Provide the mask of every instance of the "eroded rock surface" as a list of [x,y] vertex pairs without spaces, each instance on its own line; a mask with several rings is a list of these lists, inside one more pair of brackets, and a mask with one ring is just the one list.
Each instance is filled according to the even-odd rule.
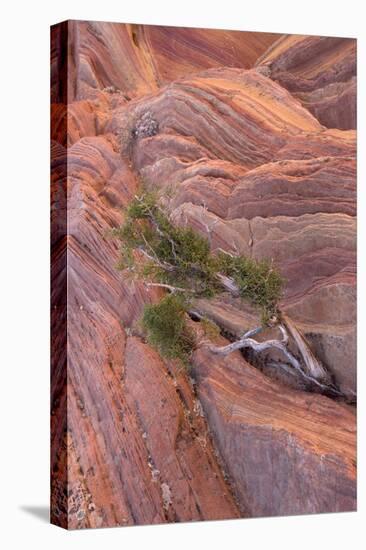
[[330,128],[351,129],[356,127],[356,40],[330,37],[298,36],[281,36],[255,64],[265,73],[294,94],[310,112],[314,114],[322,124]]
[[[118,244],[109,233],[124,220],[122,210],[142,184],[162,191],[176,224],[188,224],[209,238],[212,249],[272,258],[288,282],[281,306],[301,329],[344,393],[355,391],[355,285],[356,269],[355,246],[355,137],[354,124],[354,41],[315,38],[85,22],[68,22],[54,29],[52,47],[52,231],[53,237],[52,312],[53,340],[52,416],[53,522],[73,528],[349,510],[355,509],[355,420],[353,408],[320,395],[305,393],[275,381],[250,365],[238,354],[219,360],[203,348],[196,352],[193,386],[188,374],[162,359],[140,337],[137,322],[145,305],[162,295],[116,270]],[[251,318],[236,304],[218,300],[210,306],[233,333]]]
[[356,433],[353,412],[346,406],[336,403],[325,397],[290,391],[270,380],[263,374],[251,366],[238,354],[212,362],[212,354],[203,349],[195,354],[194,363],[198,378],[199,396],[207,415],[209,424],[229,473],[234,480],[235,489],[255,517],[354,510],[356,492],[354,483],[355,469],[354,450]]

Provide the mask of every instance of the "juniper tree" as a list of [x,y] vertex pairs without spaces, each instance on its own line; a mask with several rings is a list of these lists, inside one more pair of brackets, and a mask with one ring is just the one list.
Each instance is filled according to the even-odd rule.
[[[226,355],[235,350],[249,348],[256,353],[271,349],[277,349],[283,354],[285,361],[303,377],[323,390],[339,393],[331,382],[329,375],[323,366],[314,356],[301,332],[281,311],[279,305],[285,282],[273,262],[266,259],[260,261],[244,255],[233,255],[225,251],[211,252],[208,240],[189,227],[176,227],[154,193],[142,193],[134,198],[126,210],[124,224],[113,232],[121,242],[121,252],[118,269],[127,269],[148,286],[157,286],[166,290],[167,294],[159,303],[145,306],[142,322],[148,340],[166,358],[177,358],[187,365],[196,344],[193,332],[189,327],[188,316],[198,315],[194,308],[195,300],[200,297],[211,298],[223,292],[227,292],[246,301],[260,312],[261,325],[246,332],[237,340],[225,346],[216,346],[212,343],[209,347],[214,354]],[[278,331],[279,338],[258,342],[254,337],[267,326],[275,327]],[[289,334],[298,351],[295,356],[289,349]]]

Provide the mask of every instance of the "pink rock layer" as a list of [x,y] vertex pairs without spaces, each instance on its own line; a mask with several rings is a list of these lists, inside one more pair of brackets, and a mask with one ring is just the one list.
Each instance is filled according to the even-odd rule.
[[[164,360],[143,340],[136,327],[144,306],[161,296],[116,270],[118,244],[109,233],[124,220],[122,211],[143,183],[149,188],[167,190],[166,201],[176,223],[188,224],[208,237],[212,248],[272,258],[288,282],[281,306],[305,332],[312,347],[345,392],[355,391],[355,149],[355,134],[353,120],[354,95],[348,91],[354,75],[354,41],[239,32],[184,29],[73,21],[53,27],[51,68],[52,130],[52,316],[52,522],[70,528],[99,527],[210,519],[354,510],[356,506],[355,423],[354,408],[320,395],[306,393],[269,379],[237,354],[220,360],[203,348],[196,351],[191,374]],[[132,130],[146,112],[158,123],[157,135],[133,138]],[[236,306],[218,302],[216,308],[223,321],[240,327],[242,311]],[[342,91],[337,101],[331,101],[337,85]]]

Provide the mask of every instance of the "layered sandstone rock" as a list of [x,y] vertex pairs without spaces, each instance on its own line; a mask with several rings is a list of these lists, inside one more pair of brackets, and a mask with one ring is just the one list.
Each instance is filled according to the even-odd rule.
[[[355,251],[356,176],[355,137],[354,131],[326,130],[289,94],[268,78],[254,71],[222,70],[215,69],[164,88],[156,94],[127,108],[129,116],[138,120],[142,113],[150,111],[159,123],[159,134],[131,141],[130,155],[135,169],[150,188],[167,188],[171,196],[169,206],[177,223],[189,224],[209,238],[212,248],[250,254],[257,258],[272,258],[287,281],[283,306],[309,336],[310,343],[346,393],[356,390],[355,287],[356,256]],[[223,95],[228,88],[232,91],[223,103]]]
[[[137,324],[145,305],[161,296],[117,270],[118,245],[109,232],[123,221],[123,210],[142,184],[162,191],[175,223],[190,225],[209,238],[212,249],[272,258],[288,282],[281,306],[305,333],[313,349],[345,393],[355,391],[355,134],[352,121],[353,95],[342,89],[341,100],[331,103],[334,86],[354,79],[353,41],[268,35],[85,22],[71,22],[55,29],[52,46],[52,110],[53,347],[52,414],[53,522],[74,528],[345,510],[355,509],[355,419],[351,406],[277,382],[247,363],[239,354],[218,360],[204,348],[197,351],[191,376],[165,361],[143,341]],[[234,335],[258,317],[224,298],[210,304],[212,314]],[[320,111],[313,106],[322,89],[325,95]],[[311,62],[316,54],[321,61],[319,67]],[[300,51],[307,51],[308,65]]]
[[[127,101],[153,91],[162,85],[186,75],[210,68],[223,66],[245,68],[252,67],[259,55],[264,53],[271,44],[275,42],[279,35],[268,33],[237,32],[217,30],[164,27],[144,25],[109,23],[86,21],[72,21],[68,24],[69,72],[70,84],[68,92],[70,100],[75,100],[99,97],[101,90],[120,95]],[[51,67],[55,69],[56,62]]]
[[289,35],[280,37],[256,63],[262,72],[274,79],[291,92],[301,101],[304,106],[318,118],[320,122],[330,128],[351,129],[356,127],[356,40],[339,38]]
[[325,397],[290,391],[270,380],[263,374],[251,366],[237,353],[228,358],[212,361],[212,354],[202,348],[194,357],[198,381],[199,394],[214,437],[241,501],[246,502],[253,517],[353,510],[356,493],[354,481],[355,473],[355,428],[353,412],[347,407],[333,402]]

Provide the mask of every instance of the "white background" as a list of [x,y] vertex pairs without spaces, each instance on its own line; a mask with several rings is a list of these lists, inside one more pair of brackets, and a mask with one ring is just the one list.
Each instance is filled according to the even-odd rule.
[[[4,549],[115,548],[175,549],[225,548],[338,549],[365,547],[360,535],[365,539],[365,474],[361,464],[365,461],[365,391],[365,316],[363,312],[365,308],[365,257],[362,249],[365,242],[365,194],[363,189],[365,172],[365,26],[362,11],[363,1],[349,0],[271,0],[244,1],[224,0],[143,1],[73,0],[20,2],[2,3],[1,32],[0,134],[1,144],[0,201],[1,214],[0,285],[1,356],[0,441],[0,544]],[[45,515],[49,493],[49,173],[49,25],[68,18],[279,32],[358,37],[359,99],[359,354],[359,513],[249,520],[67,532],[48,524]]]

